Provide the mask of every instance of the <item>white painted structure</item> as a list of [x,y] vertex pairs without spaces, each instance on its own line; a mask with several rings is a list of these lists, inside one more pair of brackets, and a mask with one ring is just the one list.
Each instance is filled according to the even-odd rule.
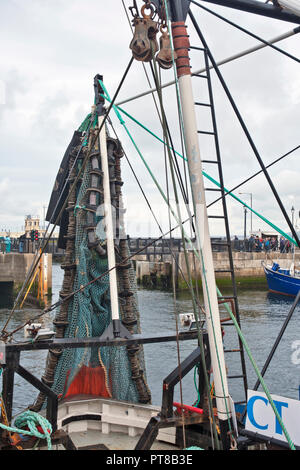
[[[142,434],[150,419],[155,416],[161,411],[160,407],[149,405],[135,404],[123,401],[119,401],[111,399],[93,398],[80,398],[81,399],[67,400],[59,405],[58,416],[58,429],[62,429],[69,434],[80,433],[86,432],[90,430],[97,431],[104,435],[116,433],[122,433],[127,436],[133,437],[137,437]],[[175,444],[176,436],[176,427],[160,429],[157,440],[172,444]],[[94,419],[74,420],[79,416],[86,416],[91,415]],[[99,433],[99,441],[101,437]]]
[[298,0],[278,0],[279,5],[285,10],[289,11],[289,12],[294,14],[298,16],[300,16],[300,1]]

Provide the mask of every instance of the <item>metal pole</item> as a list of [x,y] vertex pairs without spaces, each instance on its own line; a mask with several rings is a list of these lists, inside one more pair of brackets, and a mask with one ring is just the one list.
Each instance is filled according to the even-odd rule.
[[253,213],[252,212],[253,207],[252,200],[252,193],[245,193],[239,192],[240,195],[249,195],[250,197],[250,202],[251,212],[250,216],[251,230],[251,235],[253,231],[252,218]]
[[300,241],[298,236],[294,228],[283,204],[279,196],[271,178],[267,170],[257,149],[246,125],[231,94],[221,73],[211,53],[203,35],[195,18],[190,9],[189,11],[189,15],[195,28],[198,35],[202,43],[204,48],[206,49],[217,76],[223,88],[234,111],[237,118],[254,153],[258,161],[271,189],[276,200],[287,223],[297,244],[298,247],[300,247]]
[[244,250],[246,253],[246,246],[247,230],[246,226],[247,220],[247,209],[244,205]]
[[228,432],[230,428],[231,415],[224,353],[221,328],[213,260],[207,214],[204,182],[202,172],[202,165],[198,137],[190,68],[189,63],[189,42],[184,21],[172,22],[174,47],[178,52],[177,66],[179,93],[181,102],[186,151],[195,216],[196,243],[201,257],[201,274],[203,289],[204,303],[206,315],[206,325],[208,333],[215,388],[216,402],[223,444],[223,448],[228,448]]
[[253,228],[252,222],[253,218],[253,215],[252,211],[253,207],[252,200],[252,193],[250,193],[251,205],[251,234],[252,236]]
[[[217,62],[217,65],[220,66],[233,61],[237,59],[241,58],[249,54],[269,46],[266,44],[262,43],[228,57],[222,60]],[[282,40],[290,37],[294,35],[299,33],[299,26],[285,33],[275,37],[267,41],[270,44],[274,44]],[[119,106],[125,103],[132,101],[136,99],[147,95],[156,91],[156,88],[151,88],[151,89],[118,102],[116,105]],[[173,80],[161,85],[161,89],[162,88],[168,87],[175,84],[175,80]],[[203,68],[193,72],[193,74],[199,74],[203,73],[207,69]],[[212,65],[208,68],[212,69],[213,67]]]
[[300,24],[300,17],[294,14],[275,6],[272,4],[267,4],[260,1],[254,0],[203,0],[206,2],[215,4],[251,13],[276,19],[293,23]]
[[[292,268],[294,272],[295,253],[295,245],[291,245],[291,249],[293,253],[293,257],[292,261],[293,265]],[[293,205],[291,209],[292,215],[292,222],[293,228],[294,226],[295,228],[294,217],[295,210]]]

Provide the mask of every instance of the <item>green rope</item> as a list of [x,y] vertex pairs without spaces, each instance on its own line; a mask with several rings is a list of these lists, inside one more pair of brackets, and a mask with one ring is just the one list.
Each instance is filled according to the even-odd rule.
[[196,404],[193,406],[198,407],[198,406],[200,402],[200,398],[201,400],[199,389],[196,382],[196,375],[198,370],[199,372],[199,365],[196,365],[194,369],[194,384],[198,397]]
[[[267,219],[238,197],[228,189],[224,187],[224,191],[230,196],[244,206],[268,225],[287,239],[297,247],[297,242],[289,235],[277,226],[272,222]],[[120,111],[122,113],[134,122],[151,135],[156,139],[175,152],[178,156],[186,161],[187,159],[180,153],[167,144],[167,143],[148,128],[140,122],[119,106],[115,105],[114,109],[119,119],[121,124],[125,121],[121,117]],[[221,184],[211,176],[203,170],[202,172],[203,176],[209,180],[214,184],[220,188],[221,188]],[[104,98],[109,102],[111,102],[110,96],[100,95]]]
[[[19,415],[15,420],[14,425],[16,426],[7,426],[0,422],[0,427],[6,431],[24,435],[33,436],[40,439],[46,439],[47,441],[48,450],[51,450],[52,446],[51,439],[52,427],[48,420],[42,416],[35,412],[28,410]],[[4,404],[2,393],[0,393],[0,401]],[[43,433],[38,431],[37,426],[41,426]],[[0,378],[4,369],[0,368]],[[28,427],[30,431],[23,429]],[[1,416],[1,410],[0,412],[0,418]]]
[[192,446],[184,449],[182,450],[203,450],[205,449],[196,446]]
[[[253,367],[263,389],[269,401],[279,423],[286,438],[291,449],[295,451],[295,447],[288,433],[280,416],[272,398],[268,390],[264,380],[254,359],[252,355],[249,347],[242,332],[234,315],[228,305],[229,304],[224,304],[226,309],[230,316],[234,324],[240,338],[246,351],[250,361]],[[217,286],[217,292],[220,297],[223,297],[220,291]]]
[[[233,198],[246,207],[253,213],[270,226],[276,231],[278,232],[295,245],[298,246],[296,241],[290,236],[270,221],[263,216],[257,212],[227,189],[224,186],[224,191],[230,195]],[[220,183],[203,171],[204,176],[212,182],[219,187],[221,187]]]
[[[227,398],[225,392],[224,383],[220,361],[218,348],[217,345],[215,333],[215,328],[214,324],[211,304],[208,286],[206,275],[206,270],[203,257],[203,252],[200,246],[199,253],[200,251],[201,260],[202,274],[204,279],[211,321],[216,352],[217,359],[220,376],[223,395],[226,411],[228,423],[229,430],[231,431],[230,413],[228,407],[227,402]],[[177,74],[177,70],[175,62],[174,53],[173,38],[170,23],[168,10],[168,6],[166,0],[164,0],[168,30],[171,44],[172,60],[175,79],[176,87],[176,92],[179,114],[181,127],[184,131],[184,123],[180,97],[178,79]],[[183,137],[185,134],[183,131]],[[197,238],[199,235],[197,232]],[[186,149],[187,147],[185,142]]]
[[[124,128],[135,148],[147,169],[154,182],[176,221],[182,226],[181,222],[172,208],[167,198],[147,163],[137,145],[133,138],[120,114],[113,104],[113,108],[116,114]],[[216,352],[219,370],[221,371],[220,361],[218,349],[216,345],[216,341],[214,324],[213,319],[211,312],[211,306],[209,301],[209,307],[211,318],[214,340],[216,348]],[[226,394],[224,393],[224,400],[226,411],[228,418],[228,426],[231,431],[231,426],[229,417],[230,413],[227,405]],[[209,300],[208,287],[207,283],[205,270],[202,259],[201,265],[203,274],[205,281],[205,285]],[[182,227],[182,230],[186,239],[189,243],[192,248],[195,249],[192,242]],[[108,98],[109,98],[109,94],[105,87],[103,81],[99,80],[101,86]],[[221,381],[223,392],[225,392],[224,385],[224,381],[221,373]],[[201,259],[202,257],[202,250],[201,252]],[[198,258],[199,256],[197,251]]]
[[90,115],[89,113],[81,124],[78,129],[79,132],[86,132],[88,129],[91,117],[91,112]]
[[[295,450],[294,444],[293,444],[285,427],[268,390],[262,376],[261,375],[243,335],[235,318],[228,306],[228,304],[224,304],[229,314],[245,347],[246,351],[251,362],[259,379],[274,412],[292,450]],[[115,112],[121,123],[124,127],[131,140],[143,161],[158,188],[164,199],[167,203],[169,205],[168,201],[165,195],[159,185],[151,170],[142,155],[126,126],[124,121],[121,116],[115,104],[113,107]],[[186,239],[189,243],[198,259],[201,260],[200,256],[194,246],[192,242],[186,234]],[[110,100],[108,93],[104,86],[103,82],[100,79],[99,81],[104,91],[107,96],[103,96],[107,99]],[[170,206],[169,206],[173,216],[177,219],[176,215]],[[217,287],[217,293],[219,297],[223,296]]]
[[[193,306],[195,317],[197,319],[197,310],[194,291],[192,284],[191,273],[189,267],[189,262],[188,262],[185,238],[183,225],[181,221],[182,220],[179,205],[179,201],[176,186],[175,177],[173,169],[173,163],[171,155],[171,147],[169,143],[167,131],[167,124],[162,95],[158,74],[156,60],[153,53],[153,73],[157,87],[158,94],[161,108],[162,124],[164,135],[164,140],[166,143],[166,148],[168,153],[170,170],[171,172],[178,218],[180,220],[180,224],[184,251],[187,270],[188,274],[191,293],[193,300]],[[207,374],[205,374],[206,384],[208,393],[210,409],[210,413],[212,418],[213,424],[213,430],[217,448],[219,449],[219,445],[215,423],[213,415],[213,407],[211,399],[209,392],[209,384]],[[197,328],[198,332],[199,344],[201,347],[201,360],[203,365],[204,371],[206,368],[204,352],[204,345],[203,341],[202,330],[197,321]],[[198,393],[198,402],[200,401],[200,397]],[[189,211],[190,218],[192,216]],[[230,428],[230,422],[229,425]]]
[[78,204],[76,204],[74,208],[74,214],[75,218],[77,215],[77,211],[81,209],[84,210],[86,209],[86,206],[84,205],[82,206]]
[[[26,411],[18,416],[14,422],[15,426],[7,426],[1,423],[0,424],[0,428],[5,430],[11,432],[24,435],[33,436],[40,439],[46,439],[47,441],[48,450],[51,450],[52,446],[51,439],[52,427],[48,420],[42,416],[35,412],[31,411]],[[37,426],[39,426],[42,428],[43,432],[38,431]],[[23,429],[27,427],[29,428],[29,430]]]
[[[96,112],[94,118],[93,122],[91,122],[92,115],[93,114],[89,113],[81,124],[78,129],[78,131],[84,133],[84,132],[88,132],[91,127],[94,128],[95,128],[98,122],[98,117]],[[83,146],[86,146],[87,144],[87,138],[86,138],[83,144]]]

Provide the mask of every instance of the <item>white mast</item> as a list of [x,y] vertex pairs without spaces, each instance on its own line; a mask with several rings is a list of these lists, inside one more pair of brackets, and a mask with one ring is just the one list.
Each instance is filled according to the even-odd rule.
[[226,370],[219,311],[214,268],[209,230],[204,183],[202,173],[202,169],[195,111],[188,51],[189,41],[184,21],[172,22],[172,27],[174,46],[178,56],[176,62],[183,122],[186,151],[195,215],[195,225],[197,245],[201,259],[201,272],[206,318],[206,323],[209,341],[218,415],[221,431],[223,435],[223,443],[226,438],[231,417]]
[[[107,251],[109,275],[110,293],[111,307],[112,321],[119,321],[119,314],[118,291],[116,269],[112,269],[116,264],[114,242],[114,237],[113,218],[111,201],[110,184],[106,136],[106,130],[105,125],[103,125],[100,134],[100,144],[101,166],[103,173],[104,208],[104,218],[106,230]],[[103,115],[98,117],[98,126],[101,127],[104,117]]]

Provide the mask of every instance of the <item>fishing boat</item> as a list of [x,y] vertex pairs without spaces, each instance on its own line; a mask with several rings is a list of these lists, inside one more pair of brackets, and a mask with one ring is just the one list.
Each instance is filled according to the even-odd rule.
[[[160,0],[139,2],[134,0],[131,7],[133,34],[130,44],[131,58],[112,99],[104,75],[96,74],[93,80],[94,99],[87,116],[75,131],[62,160],[52,192],[46,218],[49,225],[24,284],[29,284],[47,244],[46,233],[59,226],[59,247],[66,249],[63,264],[64,278],[59,300],[12,331],[8,331],[8,320],[2,329],[0,347],[0,370],[3,375],[1,402],[2,415],[0,449],[64,448],[68,450],[88,449],[114,451],[166,450],[168,456],[163,460],[154,457],[151,464],[176,463],[168,457],[171,453],[180,452],[180,463],[187,463],[188,455],[194,450],[237,450],[259,448],[300,449],[300,401],[271,394],[264,380],[264,375],[283,333],[283,328],[262,370],[258,368],[242,330],[236,285],[226,200],[230,197],[249,207],[224,186],[219,137],[210,71],[214,69],[282,213],[291,230],[293,243],[300,247],[300,242],[275,187],[232,96],[191,8],[196,6],[220,16],[195,1]],[[124,226],[125,207],[123,202],[121,161],[126,154],[112,122],[113,113],[132,143],[168,210],[169,215],[181,232],[186,254],[191,250],[200,266],[203,300],[199,296],[191,280],[188,261],[186,281],[194,309],[181,320],[186,329],[179,329],[174,282],[174,333],[166,333],[159,328],[155,336],[141,331],[137,289],[132,259],[144,249],[130,254]],[[173,208],[170,196],[164,192],[123,118],[134,119],[116,100],[133,62],[150,63],[161,120],[163,139],[140,122],[134,121],[162,144],[168,160],[168,182],[173,188],[176,204]],[[163,381],[161,406],[152,406],[143,348],[145,344],[174,343],[174,356],[182,341],[196,341],[197,345],[184,360],[178,353],[178,367],[167,372]],[[293,1],[276,1],[273,5],[257,0],[204,0],[220,5],[300,25],[299,13]],[[217,287],[209,225],[211,218],[223,221],[226,241],[221,241],[228,251],[228,268],[219,271],[228,272],[232,285],[230,293],[224,296]],[[169,127],[160,78],[162,70],[174,68],[174,86],[178,103],[182,150],[175,150]],[[34,403],[24,405],[25,412],[13,421],[14,377],[16,373],[38,390]],[[41,380],[21,365],[21,353],[28,350],[33,354],[38,350],[49,351]],[[194,370],[197,395],[195,403],[174,402],[174,390]],[[211,112],[212,130],[198,129],[195,106],[203,106]],[[208,160],[200,157],[199,134],[213,138],[215,156]],[[201,103],[194,98],[192,83],[194,77],[204,79],[209,102]],[[218,190],[222,214],[208,214],[207,193]],[[247,353],[259,381],[249,389],[245,357]],[[205,69],[196,71],[191,64],[190,50],[199,51]],[[38,320],[44,315],[55,311],[52,330],[40,328]],[[180,211],[181,201],[186,203],[189,223],[194,233],[190,237]],[[270,41],[261,40],[257,48],[272,47],[286,55],[275,43],[282,39],[282,35]],[[186,24],[187,14],[198,39],[197,45],[191,45]],[[232,399],[229,380],[239,381],[240,399]],[[202,163],[217,168],[218,181],[203,170]],[[238,372],[229,375],[227,365],[234,354]],[[23,342],[14,342],[14,336],[23,327],[27,332]],[[181,176],[185,170],[188,176],[191,201]],[[287,235],[272,222],[254,212],[280,233]],[[300,299],[298,294],[289,313],[290,319]],[[226,337],[234,338],[235,344],[225,348]],[[25,286],[14,305],[10,318],[21,299]],[[174,227],[156,239],[168,238]],[[226,335],[225,328],[234,328],[234,334]],[[206,189],[204,178],[215,186]],[[253,48],[239,55],[244,56],[257,49]],[[297,34],[299,27],[286,35]],[[111,463],[119,463],[115,454]]]
[[288,269],[282,269],[278,263],[274,262],[271,266],[263,263],[263,266],[267,281],[270,292],[276,293],[289,296],[294,296],[294,297],[298,294],[300,287],[300,271],[292,268]]

